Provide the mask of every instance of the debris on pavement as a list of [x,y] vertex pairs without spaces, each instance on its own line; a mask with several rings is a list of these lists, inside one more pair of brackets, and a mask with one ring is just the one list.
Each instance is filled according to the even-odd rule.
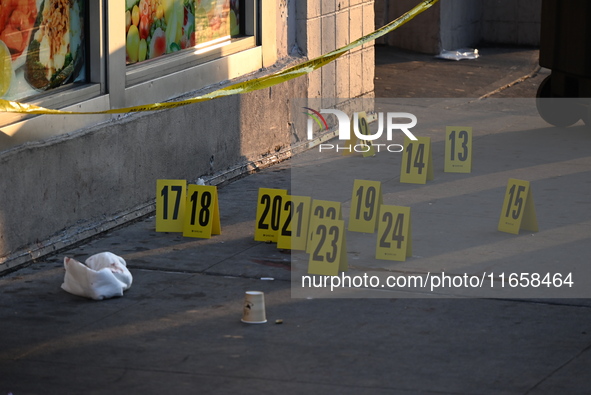
[[443,50],[440,54],[435,57],[437,58],[451,60],[455,60],[457,61],[465,59],[476,59],[480,57],[478,49],[462,48],[455,50]]

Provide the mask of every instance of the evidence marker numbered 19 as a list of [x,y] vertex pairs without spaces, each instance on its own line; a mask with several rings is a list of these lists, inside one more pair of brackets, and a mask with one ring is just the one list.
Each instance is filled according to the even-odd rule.
[[406,207],[389,205],[382,205],[380,209],[380,216],[378,226],[378,235],[376,247],[376,258],[384,260],[403,261],[412,256],[412,237],[411,224],[410,207]]
[[530,182],[511,178],[509,179],[498,225],[498,230],[501,231],[514,234],[519,234],[519,230],[522,229],[534,232],[538,232],[538,225],[532,191],[531,192]]
[[287,190],[283,189],[259,188],[258,195],[256,216],[255,229],[255,234],[254,241],[277,242],[280,228],[282,205],[283,207],[283,202],[287,195]]
[[307,242],[311,204],[312,198],[304,196],[297,196],[287,195],[284,199],[282,205],[282,210],[280,216],[280,229],[278,237],[277,248],[286,249],[305,251]]
[[354,182],[348,227],[348,231],[353,231],[367,233],[374,233],[377,227],[377,222],[379,213],[379,209],[382,203],[382,199],[381,182],[377,181],[358,180],[354,180]]
[[187,180],[182,180],[159,179],[156,184],[156,232],[183,232],[186,200],[186,192]]
[[444,172],[461,173],[471,173],[472,169],[472,127],[447,126],[446,130],[445,151]]
[[187,198],[186,213],[184,223],[183,236],[187,237],[204,238],[211,238],[212,235],[217,235],[221,234],[221,228],[217,190],[216,186],[211,186],[190,184],[187,193]]
[[431,146],[431,139],[428,137],[419,137],[415,141],[405,136],[401,167],[400,182],[405,183],[425,184],[428,181],[433,180],[434,176],[433,169],[433,164]]

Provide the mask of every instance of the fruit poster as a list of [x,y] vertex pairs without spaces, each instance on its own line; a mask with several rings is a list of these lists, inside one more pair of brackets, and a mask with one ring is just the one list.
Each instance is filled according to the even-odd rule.
[[151,59],[225,37],[239,34],[239,0],[126,0],[126,43],[127,63],[131,64]]
[[14,100],[25,98],[85,78],[85,47],[83,11],[84,0],[1,0],[0,5],[0,98]]

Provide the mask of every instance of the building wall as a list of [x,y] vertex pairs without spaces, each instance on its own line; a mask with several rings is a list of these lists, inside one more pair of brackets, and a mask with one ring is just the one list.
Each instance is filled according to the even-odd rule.
[[[380,43],[419,52],[437,54],[443,49],[449,50],[473,46],[484,43],[489,44],[538,46],[539,42],[541,23],[541,0],[447,0],[439,2],[426,12],[418,16],[412,22],[389,34]],[[415,6],[418,2],[411,0],[376,0],[376,26],[382,26]]]
[[[374,43],[369,43],[310,75],[244,95],[227,97],[162,111],[100,118],[101,123],[54,137],[27,142],[0,153],[1,194],[0,199],[0,272],[28,264],[33,260],[154,211],[156,179],[185,179],[192,183],[201,176],[214,185],[287,157],[306,138],[305,125],[300,109],[293,106],[294,99],[308,97],[343,106],[354,97],[373,97]],[[265,69],[242,79],[258,77],[330,51],[373,30],[374,18],[373,1],[347,0],[276,0],[275,14],[262,16],[277,22],[263,33],[263,46],[274,48],[274,56],[267,55]],[[192,91],[179,98],[197,96],[205,91]],[[59,116],[61,122],[69,122],[67,117]]]

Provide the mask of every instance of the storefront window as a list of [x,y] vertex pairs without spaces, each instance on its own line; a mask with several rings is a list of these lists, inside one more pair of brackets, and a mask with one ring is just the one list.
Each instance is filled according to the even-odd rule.
[[62,86],[69,83],[85,80],[84,0],[1,0],[0,5],[0,97],[4,99],[16,100],[24,98]]
[[127,64],[137,63],[193,47],[202,48],[231,38],[240,34],[240,4],[239,0],[126,0],[126,44]]

